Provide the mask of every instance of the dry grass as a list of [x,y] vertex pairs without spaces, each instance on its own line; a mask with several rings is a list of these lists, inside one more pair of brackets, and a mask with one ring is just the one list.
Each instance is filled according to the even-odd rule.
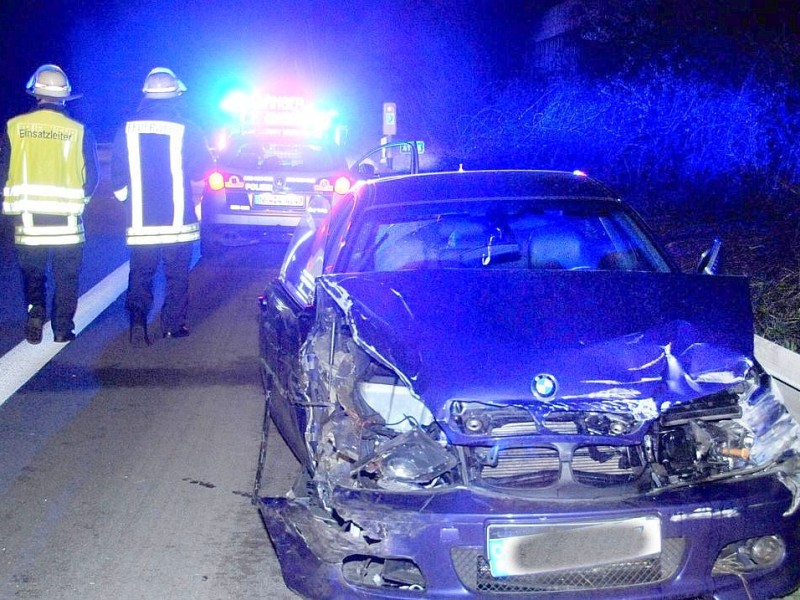
[[755,197],[734,207],[722,208],[710,206],[690,211],[669,211],[655,215],[642,211],[685,272],[693,270],[702,252],[709,247],[715,236],[724,241],[726,273],[750,278],[756,333],[793,351],[800,351],[800,197],[794,189],[786,188],[779,193]]

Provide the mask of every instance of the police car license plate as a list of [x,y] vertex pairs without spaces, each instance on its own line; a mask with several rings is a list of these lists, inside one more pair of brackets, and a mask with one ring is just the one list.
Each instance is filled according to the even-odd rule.
[[300,207],[304,206],[304,197],[299,195],[289,194],[281,195],[266,193],[260,193],[258,194],[254,194],[253,201],[253,205],[264,206],[281,206]]
[[659,517],[645,516],[636,518],[608,521],[594,521],[540,524],[489,524],[486,531],[488,560],[492,575],[496,577],[539,574],[606,566],[634,560],[642,560],[659,556],[661,552],[661,530]]

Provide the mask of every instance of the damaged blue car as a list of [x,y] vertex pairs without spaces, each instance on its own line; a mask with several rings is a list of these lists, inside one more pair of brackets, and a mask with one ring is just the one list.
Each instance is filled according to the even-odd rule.
[[717,274],[719,246],[704,254],[696,273],[681,273],[636,213],[601,183],[581,173],[512,170],[416,174],[362,182],[332,208],[320,199],[297,229],[278,276],[260,298],[260,355],[266,395],[264,442],[271,422],[302,465],[298,483],[285,497],[262,496],[265,442],[262,447],[254,498],[278,556],[287,587],[308,598],[334,598],[775,598],[800,586],[800,446],[797,424],[770,378],[755,359],[751,302],[746,279]]

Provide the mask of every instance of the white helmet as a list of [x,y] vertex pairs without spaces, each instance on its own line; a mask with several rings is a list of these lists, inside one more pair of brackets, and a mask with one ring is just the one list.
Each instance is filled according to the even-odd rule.
[[37,69],[29,80],[26,86],[26,92],[38,98],[44,98],[53,99],[61,101],[71,100],[80,97],[80,95],[71,95],[72,88],[64,71],[59,67],[53,64],[44,64]]
[[147,98],[159,99],[174,98],[184,93],[187,89],[181,80],[177,78],[173,71],[167,68],[158,67],[151,70],[145,80],[142,90]]

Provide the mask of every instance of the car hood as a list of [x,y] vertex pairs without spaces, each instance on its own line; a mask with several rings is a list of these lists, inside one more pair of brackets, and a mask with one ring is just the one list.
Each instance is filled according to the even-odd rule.
[[[640,419],[652,419],[670,406],[708,395],[741,380],[753,362],[752,312],[747,282],[745,278],[669,273],[443,270],[324,276],[319,281],[320,291],[328,294],[346,314],[356,342],[373,357],[393,368],[438,419],[447,420],[450,401],[523,404],[533,411],[594,410],[630,413]],[[535,376],[550,375],[558,387],[550,398],[535,397],[531,387]]]

